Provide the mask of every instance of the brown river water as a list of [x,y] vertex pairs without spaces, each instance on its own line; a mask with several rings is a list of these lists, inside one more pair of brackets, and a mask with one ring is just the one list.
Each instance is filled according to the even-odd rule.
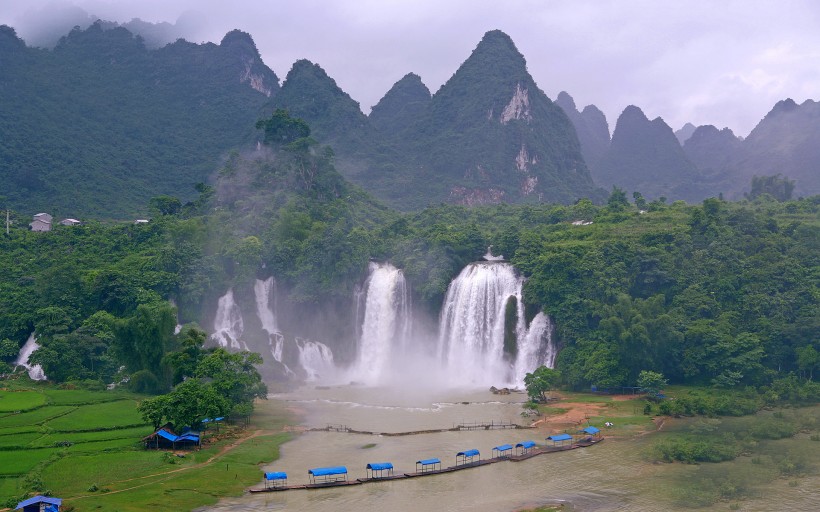
[[[542,455],[520,462],[503,462],[446,474],[346,487],[252,494],[223,500],[200,511],[222,512],[275,510],[353,512],[380,510],[395,512],[436,511],[512,511],[545,504],[566,503],[572,511],[634,511],[693,510],[671,496],[704,466],[649,463],[644,456],[647,446],[664,431],[629,439],[609,439],[592,447]],[[326,389],[304,388],[291,393],[272,396],[299,412],[304,426],[317,429],[331,424],[344,425],[352,429],[384,433],[450,428],[459,423],[499,421],[528,424],[521,414],[525,394],[493,395],[484,390],[389,390],[349,386]],[[288,472],[290,485],[308,483],[309,468],[345,465],[350,479],[365,477],[365,464],[372,462],[392,462],[397,472],[414,472],[416,460],[439,457],[443,467],[454,465],[457,451],[478,448],[482,458],[490,458],[492,447],[531,439],[542,445],[550,432],[543,429],[511,430],[507,429],[433,433],[401,436],[368,435],[336,432],[304,432],[283,446],[280,459],[262,469]],[[802,478],[795,487],[782,478],[770,482],[754,499],[741,501],[732,510],[757,511],[784,510],[820,510],[820,479],[816,475]],[[731,502],[719,502],[702,510],[730,510]]]

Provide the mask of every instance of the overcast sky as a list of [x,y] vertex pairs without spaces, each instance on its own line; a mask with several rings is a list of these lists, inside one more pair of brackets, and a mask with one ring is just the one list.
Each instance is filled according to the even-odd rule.
[[744,137],[777,101],[790,97],[798,102],[820,99],[820,2],[812,0],[744,1],[646,0],[354,0],[342,1],[320,0],[0,0],[0,23],[14,26],[21,37],[68,15],[67,4],[103,19],[124,22],[136,17],[153,22],[178,22],[188,28],[193,42],[219,41],[226,32],[236,27],[251,34],[266,64],[283,80],[294,61],[304,57],[324,68],[339,86],[359,102],[365,114],[407,72],[416,72],[433,93],[453,74],[488,30],[501,29],[512,37],[540,88],[553,100],[562,89],[572,94],[579,108],[593,103],[604,111],[613,130],[619,113],[630,103],[639,106],[649,118],[660,116],[675,130],[687,122],[729,127]]

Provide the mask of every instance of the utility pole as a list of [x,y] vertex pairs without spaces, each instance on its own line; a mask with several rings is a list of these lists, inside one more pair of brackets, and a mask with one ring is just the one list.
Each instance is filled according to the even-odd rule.
[[6,215],[6,234],[9,235],[9,211],[7,208]]

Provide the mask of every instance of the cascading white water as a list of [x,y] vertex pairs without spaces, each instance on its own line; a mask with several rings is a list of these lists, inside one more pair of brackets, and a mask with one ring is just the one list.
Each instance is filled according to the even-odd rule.
[[370,274],[366,284],[364,315],[359,342],[357,359],[352,372],[354,378],[368,384],[376,384],[382,382],[388,375],[392,367],[401,364],[401,358],[405,352],[410,333],[410,302],[405,279],[402,271],[388,263],[378,263],[370,262]]
[[271,299],[275,292],[275,280],[272,276],[265,280],[257,279],[254,284],[254,291],[256,302],[257,313],[263,328],[268,334],[272,334],[278,331],[276,320],[275,313],[271,305]]
[[299,362],[304,369],[307,375],[307,381],[316,381],[321,378],[326,380],[332,378],[335,374],[335,365],[332,352],[327,346],[322,343],[310,340],[305,340],[297,337],[295,341],[299,352]]
[[28,371],[29,377],[33,380],[39,381],[46,380],[47,378],[42,368],[39,364],[33,365],[29,365],[29,359],[32,353],[40,347],[36,342],[34,333],[32,333],[20,351],[17,358],[12,365],[15,367],[22,366]]
[[230,348],[238,350],[248,350],[247,346],[241,338],[244,331],[244,323],[239,306],[235,303],[234,299],[233,290],[229,289],[218,301],[218,306],[214,321],[214,333],[212,337],[222,348]]
[[268,342],[271,354],[275,360],[283,365],[287,375],[293,375],[292,370],[282,361],[284,344],[284,337],[277,327],[275,309],[275,278],[272,276],[263,281],[258,279],[254,282],[254,290],[257,314],[263,329],[268,334]]
[[519,341],[525,332],[525,323],[522,299],[523,278],[517,275],[512,265],[500,262],[479,262],[468,265],[451,283],[446,294],[440,318],[439,341],[439,355],[450,383],[456,385],[496,385],[510,382],[513,376],[511,364],[504,359],[504,330],[506,305],[511,298],[516,298],[516,334]]
[[553,327],[549,316],[540,311],[532,320],[526,334],[519,340],[514,375],[516,385],[523,385],[525,375],[543,365],[553,369],[556,352],[553,340]]

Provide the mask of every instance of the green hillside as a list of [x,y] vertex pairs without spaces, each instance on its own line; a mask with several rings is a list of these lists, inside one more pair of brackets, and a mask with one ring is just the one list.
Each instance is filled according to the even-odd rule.
[[46,210],[57,217],[125,218],[145,214],[147,201],[155,195],[172,194],[188,199],[194,195],[193,184],[205,181],[217,167],[226,150],[247,139],[263,105],[278,91],[277,76],[263,65],[249,35],[235,31],[226,35],[221,44],[196,45],[181,40],[158,50],[147,50],[142,41],[123,28],[104,30],[99,22],[84,30],[73,30],[52,50],[27,48],[10,27],[0,27],[0,65],[4,69],[0,84],[0,179],[4,184],[2,194],[13,209],[31,214]]

